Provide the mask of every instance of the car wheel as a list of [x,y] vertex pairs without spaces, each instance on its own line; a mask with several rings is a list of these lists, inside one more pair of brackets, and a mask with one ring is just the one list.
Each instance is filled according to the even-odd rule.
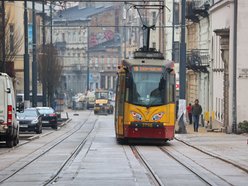
[[18,143],[19,145],[19,135],[17,134],[13,142],[14,144],[15,147]]
[[53,126],[52,125],[52,129],[53,129],[57,130],[58,128],[57,124]]
[[36,131],[36,134],[41,134],[42,132],[42,127],[40,125],[39,127]]
[[10,139],[7,139],[6,142],[7,147],[12,148],[14,145],[14,141],[11,137]]

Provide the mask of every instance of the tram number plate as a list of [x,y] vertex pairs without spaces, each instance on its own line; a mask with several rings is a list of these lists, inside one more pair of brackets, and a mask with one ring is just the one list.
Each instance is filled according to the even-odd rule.
[[153,127],[153,123],[141,123],[141,126],[147,128],[152,128]]
[[154,123],[150,122],[152,123],[148,122],[149,123],[141,122],[132,122],[131,125],[132,127],[145,128],[159,128],[163,127],[163,124],[161,123]]

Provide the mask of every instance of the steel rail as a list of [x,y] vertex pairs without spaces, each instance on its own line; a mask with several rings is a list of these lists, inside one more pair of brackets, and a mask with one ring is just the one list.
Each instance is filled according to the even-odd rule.
[[87,140],[89,136],[95,128],[97,120],[95,120],[93,127],[91,129],[85,137],[75,149],[71,154],[65,161],[61,166],[57,172],[48,180],[44,183],[44,186],[49,184],[52,183],[56,182],[56,180],[66,165],[68,165],[68,162],[74,159],[84,146],[87,141]]
[[[56,141],[55,144],[54,144],[33,158],[33,159],[26,163],[22,166],[21,167],[16,169],[16,170],[6,177],[0,180],[0,184],[4,183],[6,181],[18,173],[29,165],[37,160],[43,156],[48,152],[60,144],[68,138],[77,132],[85,125],[89,118],[89,116],[81,125],[76,128],[77,127],[75,127],[69,131],[60,136],[52,141],[51,141],[40,148],[34,151],[29,154],[30,155],[39,150],[43,147],[52,143],[55,141]],[[93,112],[90,112],[90,116],[91,114]]]
[[179,159],[174,156],[163,147],[158,147],[160,150],[173,159],[187,169],[203,181],[207,184],[209,185],[213,185],[213,184],[198,173],[196,171],[192,170],[192,168],[188,166],[183,162],[179,160]]
[[161,181],[157,175],[153,170],[151,167],[142,155],[135,146],[130,146],[131,149],[136,158],[145,168],[149,173],[149,175],[148,175],[150,179],[151,180],[152,180],[154,184],[160,186],[164,186],[163,182]]
[[226,159],[220,157],[211,153],[207,152],[202,149],[192,145],[184,141],[177,138],[173,138],[176,140],[179,142],[180,142],[190,147],[203,153],[207,155],[222,161],[231,165],[247,173],[248,175],[248,169],[239,165],[236,164],[236,163]]

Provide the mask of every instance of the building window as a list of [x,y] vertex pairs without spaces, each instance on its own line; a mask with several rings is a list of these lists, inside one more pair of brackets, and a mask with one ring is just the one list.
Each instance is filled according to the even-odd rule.
[[156,12],[152,12],[152,25],[156,25]]
[[180,54],[179,51],[180,53],[179,48],[179,41],[175,41],[177,42],[174,42],[174,49],[173,53],[174,57],[174,62],[180,63],[179,62],[179,58]]
[[156,42],[153,42],[152,44],[152,48],[156,48]]
[[179,25],[179,2],[175,2],[174,5],[174,12],[175,10],[174,15],[174,25]]
[[62,41],[65,42],[65,33],[62,33]]
[[13,52],[14,50],[14,25],[12,24],[9,25],[10,35],[10,52]]

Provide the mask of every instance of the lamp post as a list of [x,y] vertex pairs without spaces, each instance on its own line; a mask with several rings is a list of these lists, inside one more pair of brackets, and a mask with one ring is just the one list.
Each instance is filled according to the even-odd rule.
[[2,0],[2,67],[1,71],[4,72],[6,72],[6,62],[5,57],[6,59],[5,46],[5,5],[4,0]]
[[32,72],[32,106],[35,107],[37,106],[37,68],[36,51],[36,15],[35,6],[35,2],[36,1],[32,0],[32,15],[33,23],[32,27],[33,49],[33,55]]
[[[44,55],[44,54],[45,48],[45,0],[43,0],[42,3],[42,55]],[[43,106],[46,106],[46,102],[47,104],[46,100],[47,96],[46,87],[46,83],[44,82],[42,82],[42,91],[43,99],[42,97]],[[42,62],[44,60],[44,56],[43,56],[42,60],[43,58]]]
[[30,107],[30,98],[29,94],[30,90],[29,73],[29,61],[28,44],[28,23],[27,6],[27,0],[25,0],[24,3],[24,43],[25,47],[24,60],[24,106],[25,108]]

